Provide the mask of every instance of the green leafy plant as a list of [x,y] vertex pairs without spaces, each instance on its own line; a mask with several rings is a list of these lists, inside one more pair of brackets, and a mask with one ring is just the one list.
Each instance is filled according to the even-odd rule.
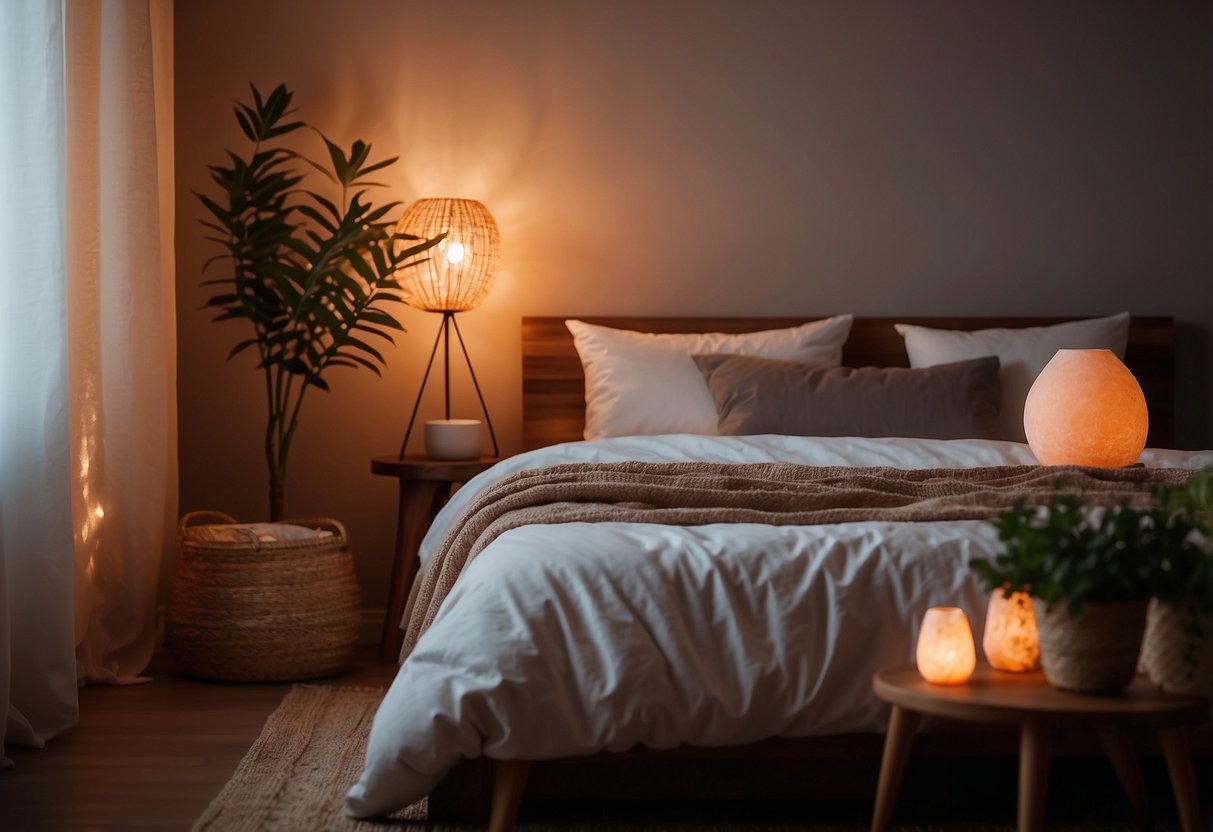
[[1029,507],[1021,500],[994,521],[1005,550],[991,562],[974,561],[971,566],[985,578],[991,589],[1004,586],[1008,592],[1023,590],[1047,602],[1063,602],[1072,617],[1080,617],[1088,602],[1139,601],[1171,592],[1175,574],[1192,556],[1192,524],[1188,515],[1161,505],[1100,507],[1086,505],[1079,496],[1058,492],[1046,506]]
[[1157,594],[1160,601],[1174,605],[1182,614],[1183,630],[1186,637],[1183,657],[1188,669],[1189,679],[1193,677],[1198,661],[1198,647],[1209,635],[1206,631],[1207,617],[1213,613],[1213,468],[1207,468],[1198,473],[1185,487],[1160,490],[1156,496],[1165,511],[1184,517],[1194,528],[1188,539],[1189,545],[1174,555]]
[[1213,612],[1213,468],[1206,468],[1193,477],[1185,487],[1161,489],[1156,496],[1159,504],[1164,511],[1183,516],[1194,529],[1188,540],[1189,544],[1172,562],[1159,595],[1161,600],[1171,603],[1191,606],[1195,612]]
[[[253,348],[264,376],[268,415],[263,448],[269,473],[271,519],[282,518],[288,457],[304,397],[310,388],[329,389],[324,377],[330,367],[367,367],[378,374],[385,359],[380,345],[394,343],[392,331],[403,331],[390,306],[401,301],[397,273],[422,261],[418,256],[441,240],[394,233],[387,217],[400,203],[372,204],[366,190],[382,185],[367,178],[397,162],[397,157],[371,162],[371,146],[358,139],[347,151],[316,130],[328,155],[324,163],[313,161],[284,145],[283,138],[309,125],[293,118],[292,93],[282,84],[265,96],[251,85],[252,102],[235,105],[235,117],[249,145],[244,155],[227,150],[227,163],[209,166],[211,177],[222,193],[216,199],[194,192],[211,216],[201,222],[214,233],[206,237],[224,248],[203,267],[223,263],[225,274],[202,284],[218,288],[205,305],[217,311],[214,320],[245,320],[253,333],[236,344],[228,358]],[[331,198],[304,186],[301,162],[326,177],[338,194]]]

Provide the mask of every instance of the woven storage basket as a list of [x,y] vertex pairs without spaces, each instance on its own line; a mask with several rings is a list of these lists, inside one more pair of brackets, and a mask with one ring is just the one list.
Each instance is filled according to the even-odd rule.
[[1147,602],[1089,602],[1079,619],[1070,618],[1064,603],[1047,603],[1035,597],[1034,602],[1040,646],[1040,657],[1045,678],[1056,688],[1084,693],[1113,694],[1121,692],[1135,676],[1144,632]]
[[291,520],[282,522],[332,532],[331,536],[288,541],[211,542],[194,539],[189,527],[200,521],[229,524],[237,522],[226,514],[203,511],[184,515],[178,527],[180,562],[171,592],[167,620],[167,642],[180,669],[200,678],[231,681],[276,681],[312,678],[337,673],[348,665],[357,641],[359,592],[344,526],[332,519]]
[[1213,695],[1213,615],[1200,614],[1197,627],[1203,637],[1188,631],[1193,623],[1189,613],[1171,604],[1159,602],[1156,598],[1150,603],[1141,658],[1142,667],[1152,681],[1165,692],[1177,694],[1203,696]]

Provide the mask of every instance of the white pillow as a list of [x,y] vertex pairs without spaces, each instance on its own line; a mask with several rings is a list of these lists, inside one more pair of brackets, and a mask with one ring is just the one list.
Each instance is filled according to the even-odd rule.
[[576,320],[566,321],[583,365],[586,384],[586,440],[627,435],[652,435],[676,433],[718,435],[718,416],[713,399],[691,356],[697,354],[726,353],[804,362],[824,366],[838,366],[853,319],[851,315],[841,315],[791,328],[739,334],[711,333],[677,334],[650,334],[589,324]]
[[1130,315],[1126,312],[1108,317],[1083,320],[1042,327],[985,329],[971,332],[933,329],[905,324],[895,324],[896,331],[903,336],[911,367],[918,368],[994,355],[1000,359],[1000,385],[1001,389],[1000,430],[1005,439],[1026,443],[1023,414],[1026,397],[1036,377],[1060,348],[1110,349],[1122,360],[1127,346]]

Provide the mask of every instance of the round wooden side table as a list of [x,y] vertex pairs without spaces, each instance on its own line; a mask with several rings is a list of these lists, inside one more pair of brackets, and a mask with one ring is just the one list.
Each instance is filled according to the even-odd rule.
[[877,672],[873,680],[874,694],[893,706],[882,759],[871,829],[876,832],[887,829],[921,714],[969,722],[1017,724],[1020,730],[1020,749],[1017,827],[1020,832],[1042,829],[1049,762],[1051,728],[1056,724],[1083,725],[1097,734],[1140,819],[1146,815],[1146,792],[1134,750],[1123,729],[1148,728],[1156,731],[1165,756],[1184,832],[1200,832],[1199,802],[1187,729],[1209,720],[1209,700],[1160,693],[1142,676],[1134,680],[1123,694],[1112,696],[1083,695],[1054,689],[1040,673],[1005,673],[980,664],[971,679],[962,685],[937,685],[925,681],[913,666]]
[[486,470],[499,460],[494,457],[482,457],[477,460],[457,461],[433,460],[426,457],[410,456],[401,459],[396,456],[382,456],[372,459],[371,470],[373,474],[395,477],[399,482],[399,500],[395,549],[389,589],[389,598],[381,641],[379,657],[383,662],[397,661],[403,640],[401,621],[411,588],[419,567],[418,548],[434,518],[449,498],[452,486],[466,482]]

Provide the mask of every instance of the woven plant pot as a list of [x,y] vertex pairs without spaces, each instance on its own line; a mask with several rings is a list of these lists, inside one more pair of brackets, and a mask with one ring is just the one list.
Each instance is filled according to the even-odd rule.
[[[1153,682],[1163,691],[1175,694],[1202,696],[1213,696],[1213,615],[1200,614],[1194,623],[1189,613],[1171,604],[1154,600],[1150,603],[1141,657],[1141,667]],[[1189,632],[1195,623],[1198,632]]]
[[1145,625],[1147,602],[1087,602],[1083,615],[1076,619],[1070,617],[1065,604],[1033,599],[1039,636],[1041,665],[1046,679],[1056,688],[1084,693],[1115,694],[1123,691],[1136,673]]
[[178,529],[180,559],[167,614],[167,643],[180,669],[203,679],[234,681],[279,681],[312,678],[334,674],[347,667],[357,641],[359,592],[344,526],[332,519],[289,520],[284,523],[332,532],[331,536],[303,540],[264,542],[203,542],[191,536],[191,524],[198,522],[236,523],[230,516],[216,512],[193,512],[182,517]]

